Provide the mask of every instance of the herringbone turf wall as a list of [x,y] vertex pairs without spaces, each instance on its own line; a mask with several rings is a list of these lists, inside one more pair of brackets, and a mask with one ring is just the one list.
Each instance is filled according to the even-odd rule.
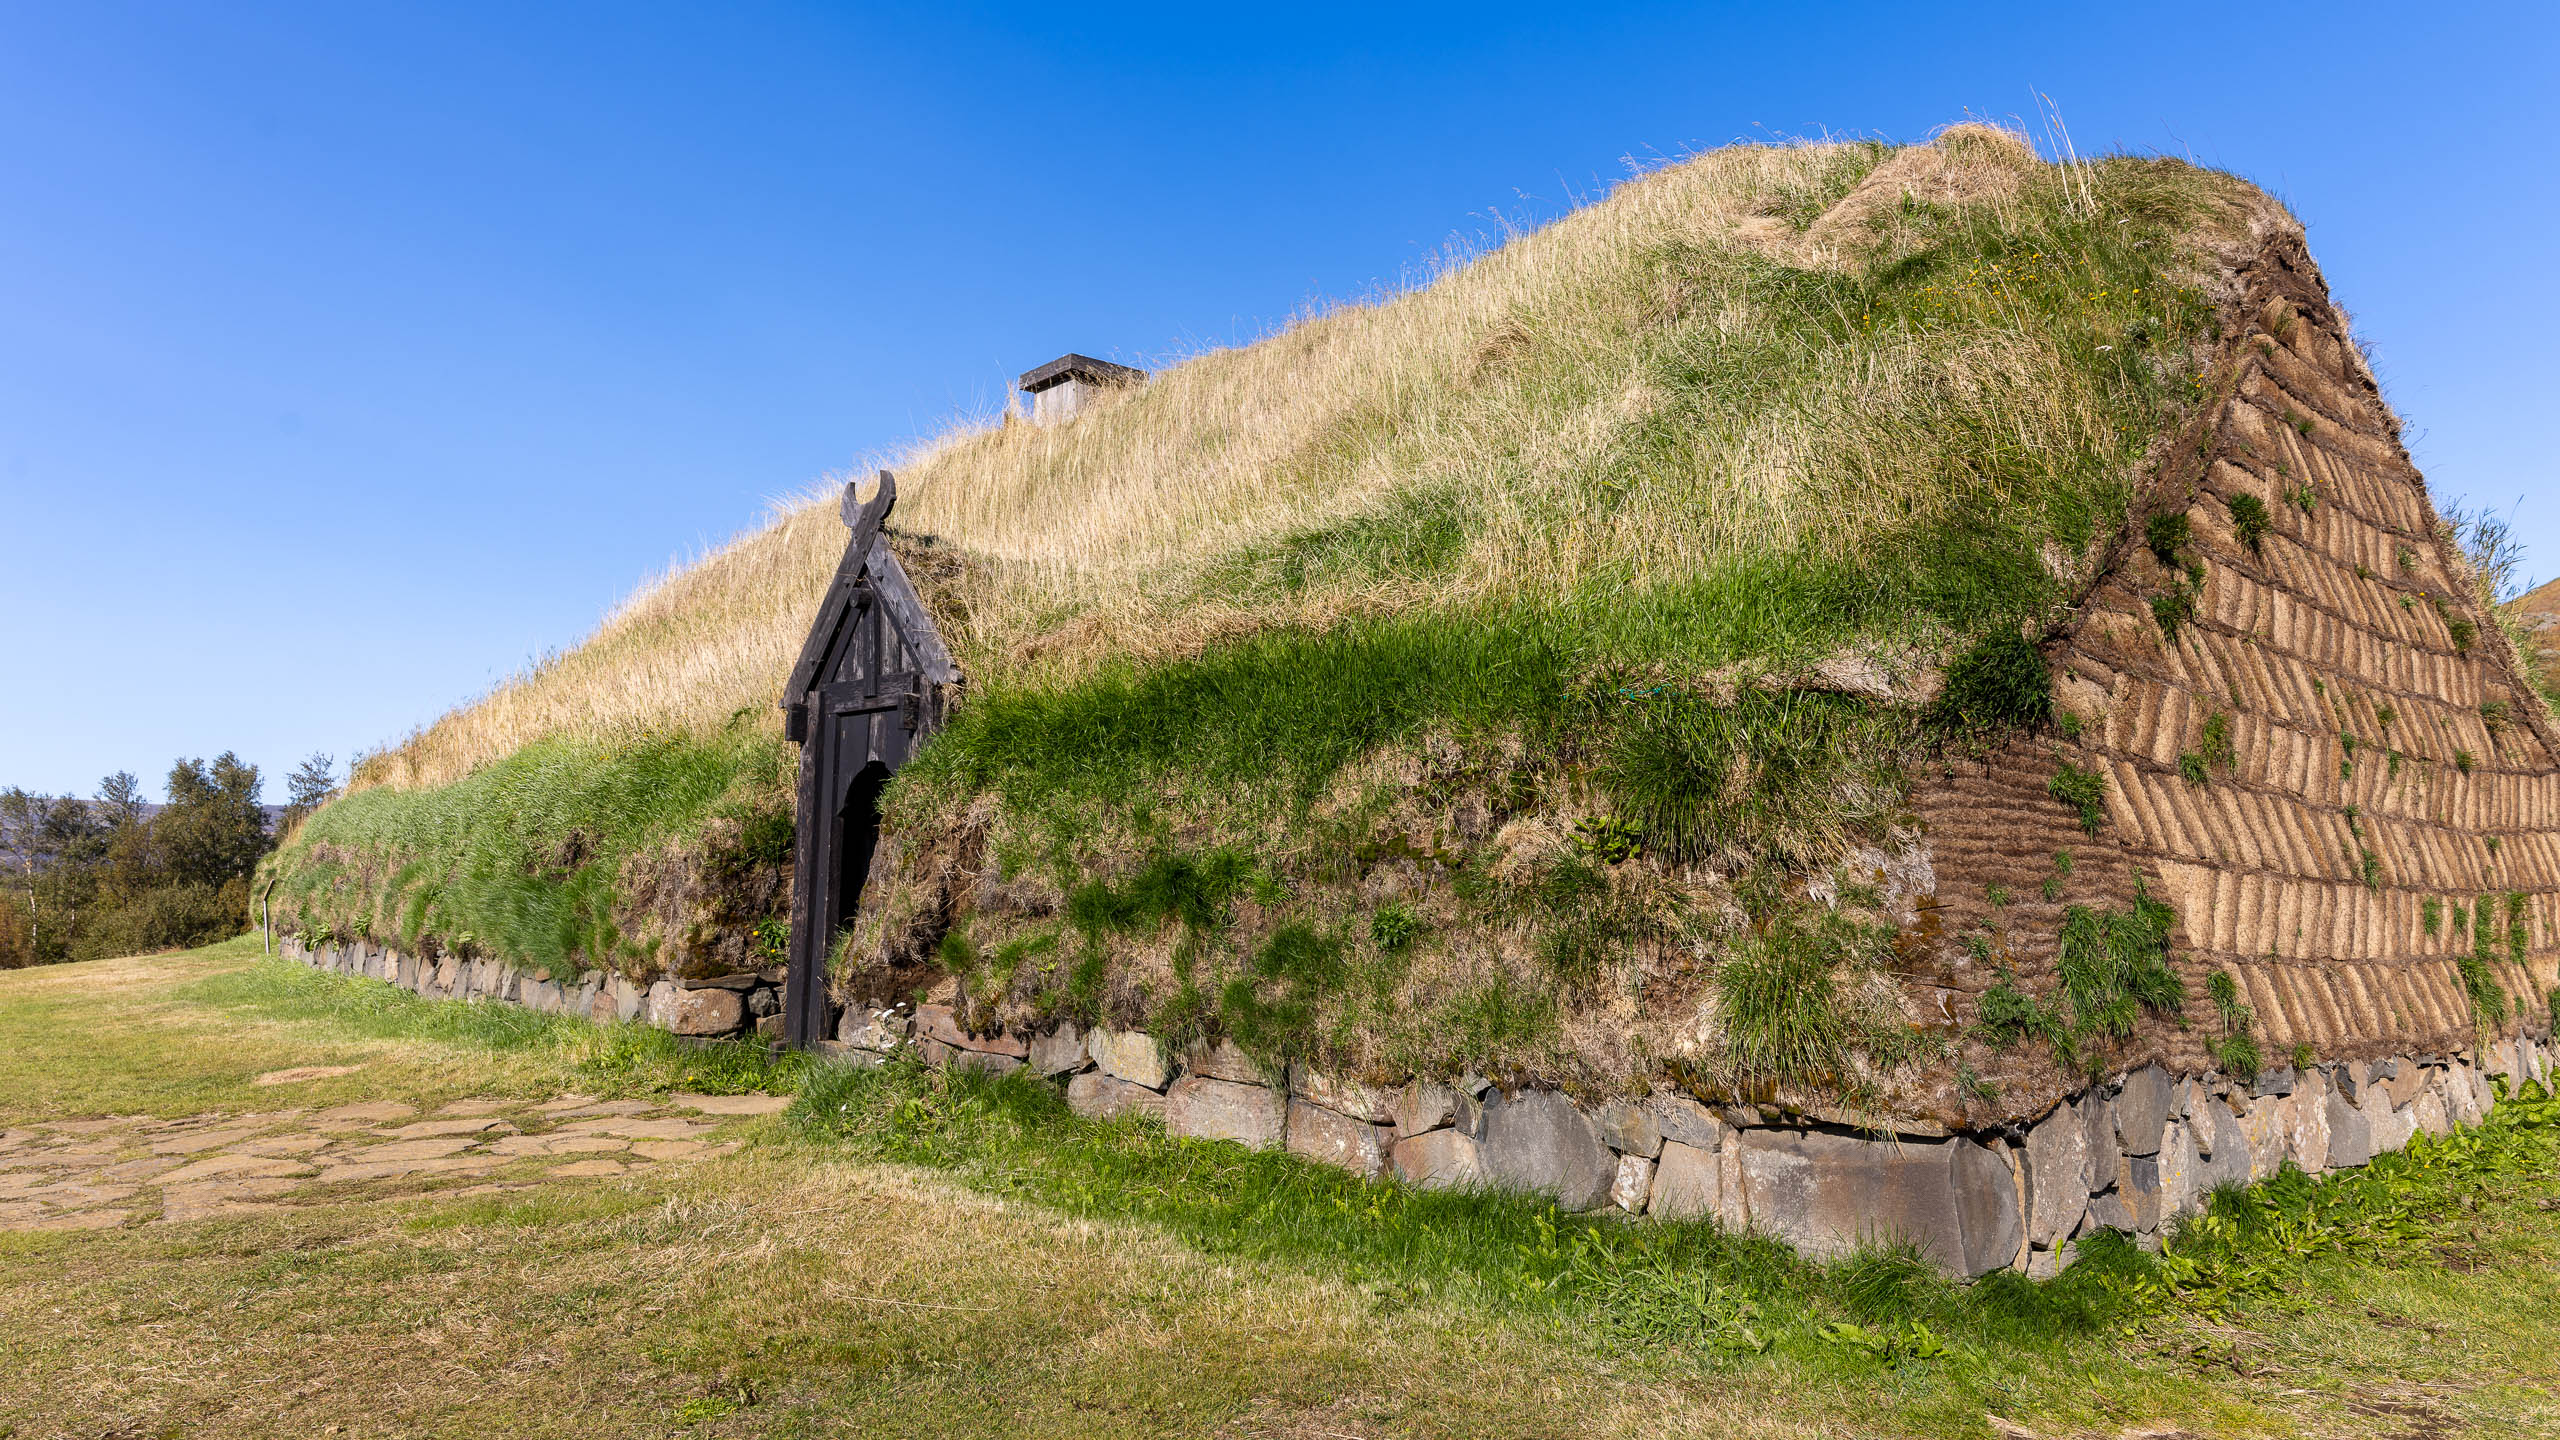
[[[2177,910],[2179,962],[2195,998],[2214,969],[2234,975],[2269,1065],[2307,1043],[2321,1060],[2451,1054],[2479,1037],[2459,960],[2475,952],[2473,917],[2488,896],[2494,925],[2482,958],[2512,1000],[2498,1033],[2549,1029],[2544,997],[2560,976],[2560,753],[2507,645],[2479,603],[2372,380],[2296,235],[2275,235],[2243,273],[2202,417],[2167,457],[2146,512],[2186,513],[2191,540],[2171,566],[2134,535],[2051,652],[2060,705],[2078,720],[2078,739],[2017,741],[1981,765],[1958,763],[1919,796],[1938,877],[1938,904],[1911,950],[1914,1010],[1960,1019],[2005,969],[2032,993],[2051,993],[2056,940],[2068,905],[2124,906],[2138,877]],[[2031,1114],[2071,1085],[2039,1056],[1970,1051],[2000,1096],[1970,1109]],[[2190,1001],[2187,1029],[2153,1018],[2123,1058],[2203,1071],[2218,1023],[2213,1007]],[[2093,839],[2046,787],[2062,762],[2107,776],[2106,820]],[[2238,532],[2231,500],[2256,496],[2271,523],[2254,547]],[[2509,955],[2509,896],[2523,895],[2527,953],[2521,966]],[[2185,593],[2194,612],[2167,633],[2153,602]],[[2230,736],[2228,765],[2205,740],[2216,715]],[[1967,1114],[1952,1085],[1928,1108]],[[2202,784],[2181,770],[2182,755],[2206,762]],[[1989,962],[1964,937],[1997,936]]]

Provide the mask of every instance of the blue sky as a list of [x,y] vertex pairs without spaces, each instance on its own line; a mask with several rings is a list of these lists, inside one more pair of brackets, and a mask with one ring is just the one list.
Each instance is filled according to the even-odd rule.
[[1070,348],[1142,364],[1252,337],[1306,305],[1398,282],[1454,239],[1557,213],[1625,174],[1624,161],[1743,139],[1831,132],[1913,140],[1968,114],[2011,117],[2049,92],[2081,147],[2160,150],[2239,170],[2291,202],[2364,336],[2438,493],[2510,510],[2538,575],[2560,574],[2560,363],[2553,356],[2559,32],[2554,6],[1720,6],[1150,7],[0,4],[0,783],[85,792],[120,767],[158,783],[173,757],[233,749],[280,777],[302,754],[379,746],[588,629],[635,581],[756,521],[769,502],[1002,399],[1007,377]]

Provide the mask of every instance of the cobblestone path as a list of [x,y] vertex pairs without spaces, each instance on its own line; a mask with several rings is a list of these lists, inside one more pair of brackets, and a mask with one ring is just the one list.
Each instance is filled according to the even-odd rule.
[[[282,1207],[437,1188],[453,1194],[513,1189],[559,1179],[609,1177],[652,1165],[727,1152],[739,1142],[707,1139],[728,1118],[775,1113],[789,1103],[784,1097],[675,1095],[662,1100],[601,1101],[573,1094],[542,1102],[485,1098],[454,1101],[427,1114],[395,1101],[167,1119],[138,1116],[16,1124],[0,1129],[0,1230],[100,1229],[142,1224],[171,1224]],[[280,1072],[286,1081],[318,1077],[308,1072]]]

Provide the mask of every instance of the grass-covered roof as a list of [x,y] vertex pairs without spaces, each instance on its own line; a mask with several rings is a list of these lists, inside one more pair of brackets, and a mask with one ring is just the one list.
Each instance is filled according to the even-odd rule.
[[[896,539],[969,680],[966,703],[892,790],[890,844],[843,962],[848,986],[957,981],[982,1020],[1075,1012],[1376,1069],[1479,1065],[1631,1076],[1672,1041],[1639,1020],[1689,1007],[1735,947],[1822,956],[1813,984],[1848,987],[1820,1023],[1859,1024],[1858,977],[1891,928],[1830,870],[1852,852],[1890,853],[1927,694],[1949,656],[1972,655],[1966,704],[2001,709],[2001,648],[2063,615],[2124,523],[2149,452],[2189,397],[2230,254],[2274,207],[2245,183],[2168,159],[2046,164],[2008,133],[1965,125],[1917,148],[1862,143],[1725,148],[1629,180],[1604,199],[1389,299],[1324,312],[1253,345],[1197,356],[1059,426],[999,424],[953,434],[900,465]],[[669,746],[728,757],[656,813],[643,785],[599,812],[596,833],[672,835],[725,815],[716,864],[751,865],[780,781],[752,752],[779,744],[774,698],[843,541],[832,503],[816,502],[651,585],[584,644],[366,762],[364,790],[315,820],[298,844],[405,857],[331,893],[406,894],[422,934],[462,873],[507,872],[507,858],[399,836],[441,794],[520,772],[553,831],[588,829],[559,794]]]
[[[1578,659],[1700,673],[1734,664],[1801,665],[1849,645],[1928,646],[2055,602],[2058,566],[2113,524],[2206,317],[2212,249],[2242,236],[2257,193],[2229,177],[2163,159],[2045,165],[2008,134],[1966,125],[1921,148],[1862,143],[1724,148],[1625,182],[1605,199],[1384,301],[1336,308],[1250,346],[1200,355],[1064,426],[993,425],[944,437],[901,465],[897,530],[936,549],[943,624],[980,694],[1051,689],[1264,633],[1433,614],[1537,618],[1570,632]],[[724,726],[742,708],[763,722],[843,538],[827,496],[646,587],[585,643],[374,758],[367,779],[441,784],[539,737]]]

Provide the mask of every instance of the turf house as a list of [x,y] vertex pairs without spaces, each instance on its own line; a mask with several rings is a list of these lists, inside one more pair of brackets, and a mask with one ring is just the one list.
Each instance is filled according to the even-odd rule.
[[1401,1183],[1543,1190],[1566,1209],[1714,1218],[1822,1253],[1888,1234],[1959,1274],[2056,1271],[2092,1229],[2155,1233],[2222,1183],[2346,1166],[2483,1114],[2510,1080],[2546,1074],[2560,982],[2560,736],[2287,212],[2245,181],[2164,158],[2047,163],[2005,131],[1960,125],[1925,145],[1734,146],[1651,171],[1546,227],[1449,263],[1428,283],[1146,374],[1072,356],[1039,370],[1032,414],[960,430],[645,587],[585,642],[366,760],[355,787],[292,834],[260,879],[289,952],[433,993],[823,1047],[844,1062],[978,1066],[1062,1086],[1075,1109],[1300,1154]]

